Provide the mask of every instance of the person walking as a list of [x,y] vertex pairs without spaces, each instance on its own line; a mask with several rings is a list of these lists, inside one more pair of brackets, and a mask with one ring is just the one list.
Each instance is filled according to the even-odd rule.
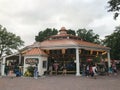
[[92,68],[93,73],[92,78],[93,76],[96,80],[97,71],[97,69],[96,65],[93,65]]

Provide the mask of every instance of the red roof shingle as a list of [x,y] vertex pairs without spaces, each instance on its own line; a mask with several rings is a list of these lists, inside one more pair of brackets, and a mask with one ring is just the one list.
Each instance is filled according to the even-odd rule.
[[78,46],[81,47],[79,46],[83,47],[82,46],[86,47],[97,48],[106,49],[110,49],[110,48],[97,44],[95,44],[93,43],[80,40],[68,39],[60,39],[62,40],[58,39],[60,40],[46,40],[40,43],[40,47],[42,48],[43,47],[55,47],[59,46],[57,47],[62,46],[60,47],[65,46]]
[[44,51],[39,48],[32,48],[32,49],[25,52],[24,55],[47,55]]

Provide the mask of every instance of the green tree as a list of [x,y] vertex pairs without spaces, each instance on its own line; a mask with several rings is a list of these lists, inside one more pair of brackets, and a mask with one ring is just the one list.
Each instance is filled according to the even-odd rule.
[[48,37],[54,35],[56,35],[58,33],[57,29],[52,28],[54,29],[48,28],[46,30],[42,31],[41,30],[38,34],[38,36],[35,36],[35,40],[39,42],[43,41],[44,40]]
[[104,44],[109,47],[111,48],[111,58],[113,59],[117,59],[118,60],[119,59],[120,61],[120,26],[118,27],[116,27],[116,28],[112,34],[108,36],[105,37]]
[[108,9],[109,7],[108,12],[114,12],[114,19],[116,19],[118,17],[120,8],[120,0],[109,0],[108,3],[109,4]]
[[[97,43],[99,44],[100,42],[99,35],[94,33],[93,30],[88,30],[88,31],[85,29],[81,29],[77,30],[77,32],[74,31],[76,30],[69,29],[68,28],[67,33],[72,35],[76,35],[76,33],[77,33],[79,37],[86,41],[90,42]],[[47,28],[46,30],[42,31],[41,30],[38,34],[38,36],[35,36],[35,40],[39,42],[40,42],[44,40],[48,37],[54,35],[56,35],[58,33],[57,29],[55,29]]]
[[79,29],[77,31],[78,36],[84,40],[86,41],[95,43],[100,44],[100,42],[99,35],[94,33],[93,30]]
[[76,35],[75,30],[68,29],[67,32],[67,34]]
[[0,57],[4,54],[11,54],[12,52],[12,50],[17,50],[24,44],[24,40],[23,42],[20,37],[15,35],[16,34],[10,33],[12,32],[7,32],[6,28],[1,25],[0,26]]

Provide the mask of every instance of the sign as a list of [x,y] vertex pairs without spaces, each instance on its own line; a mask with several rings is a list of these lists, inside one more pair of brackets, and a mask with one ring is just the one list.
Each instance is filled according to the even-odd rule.
[[27,58],[25,61],[26,64],[35,65],[33,64],[38,64],[39,63],[39,59],[37,58]]

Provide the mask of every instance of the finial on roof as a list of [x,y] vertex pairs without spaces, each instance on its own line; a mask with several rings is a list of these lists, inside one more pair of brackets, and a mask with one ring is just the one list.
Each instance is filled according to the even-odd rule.
[[61,27],[60,31],[59,29],[60,34],[67,34],[67,31],[65,27]]
[[66,28],[65,27],[61,27],[61,30],[66,30]]

